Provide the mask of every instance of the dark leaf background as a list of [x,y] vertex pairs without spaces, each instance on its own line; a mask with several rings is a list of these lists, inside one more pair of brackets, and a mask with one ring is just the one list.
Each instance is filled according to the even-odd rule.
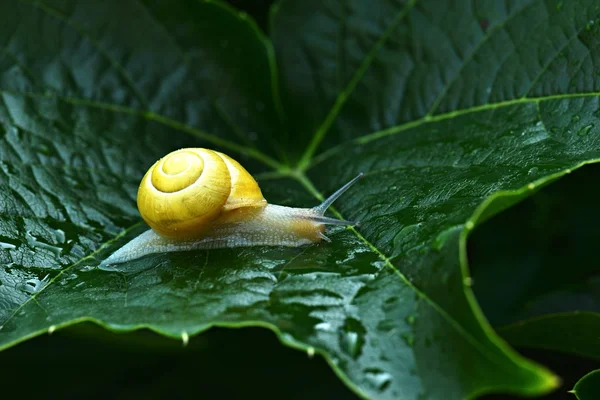
[[572,392],[576,395],[578,400],[591,400],[596,398],[598,393],[600,390],[600,370],[596,370],[591,372],[582,378],[574,387]]
[[[303,30],[318,36],[323,25],[303,25],[315,0],[275,9],[286,24],[269,26],[270,1],[230,2],[253,16],[265,32],[274,32],[284,109],[303,109],[283,120],[268,77],[246,80],[243,74],[220,74],[222,65],[233,65],[241,56],[228,37],[250,35],[244,26],[239,32],[225,32],[219,24],[206,24],[213,34],[224,38],[218,42],[207,40],[199,46],[222,56],[214,65],[205,65],[190,86],[201,85],[217,100],[212,103],[196,103],[193,91],[162,92],[156,84],[165,75],[175,82],[190,72],[176,68],[168,56],[143,78],[148,90],[162,93],[154,103],[148,103],[144,91],[124,90],[122,93],[113,89],[136,86],[108,75],[104,81],[104,69],[111,69],[93,60],[84,43],[47,43],[51,47],[77,49],[85,65],[85,57],[99,69],[83,93],[99,103],[115,104],[114,109],[97,110],[68,119],[80,100],[67,98],[57,109],[44,99],[44,93],[28,98],[13,93],[34,92],[41,81],[60,81],[67,87],[75,81],[81,87],[81,77],[69,76],[70,66],[57,64],[48,69],[44,57],[52,59],[52,54],[32,54],[25,69],[27,79],[3,71],[4,110],[25,110],[25,114],[6,113],[2,117],[28,129],[4,132],[3,166],[6,177],[15,165],[28,164],[28,175],[20,182],[9,182],[13,190],[27,202],[43,206],[46,219],[15,218],[13,228],[28,237],[11,237],[8,227],[2,233],[4,247],[24,241],[39,247],[36,237],[48,237],[50,229],[83,238],[57,254],[56,246],[48,245],[46,255],[23,254],[18,262],[29,270],[51,271],[57,259],[66,266],[91,253],[105,257],[106,249],[96,247],[130,226],[114,244],[115,247],[144,229],[138,223],[135,209],[102,209],[115,212],[108,218],[93,209],[79,209],[77,204],[60,204],[60,200],[47,194],[61,186],[56,182],[65,165],[54,164],[40,168],[34,160],[55,160],[53,152],[63,150],[74,168],[66,176],[73,179],[73,193],[89,193],[90,202],[131,204],[139,171],[130,169],[131,164],[148,165],[151,157],[164,149],[158,143],[169,143],[173,148],[207,140],[236,150],[254,148],[242,162],[264,179],[265,193],[285,204],[314,205],[317,189],[330,192],[336,188],[309,165],[314,162],[341,181],[351,177],[349,160],[335,161],[336,151],[362,157],[361,162],[377,170],[377,157],[395,155],[409,163],[400,172],[392,170],[376,175],[379,186],[397,178],[417,186],[422,161],[438,184],[446,178],[447,170],[435,169],[456,156],[465,163],[461,168],[484,160],[494,168],[466,172],[450,179],[482,179],[490,191],[474,194],[448,188],[459,204],[475,207],[498,186],[522,189],[521,171],[513,171],[512,154],[496,160],[488,139],[502,149],[534,144],[558,125],[552,146],[533,148],[524,164],[532,181],[541,177],[559,177],[566,168],[598,157],[595,129],[589,121],[597,121],[597,97],[550,100],[542,105],[522,106],[518,103],[480,116],[455,116],[430,128],[416,127],[401,145],[385,138],[387,126],[379,126],[381,147],[369,147],[370,138],[338,146],[374,130],[382,120],[392,126],[423,117],[425,103],[450,116],[453,110],[511,100],[527,86],[538,96],[597,90],[597,76],[591,76],[598,43],[595,11],[590,7],[569,6],[560,1],[517,2],[508,7],[514,14],[503,15],[502,7],[492,11],[478,3],[470,11],[475,15],[480,12],[480,28],[484,35],[488,29],[515,35],[483,46],[484,50],[503,52],[493,46],[509,46],[511,43],[526,53],[533,50],[527,48],[525,22],[537,14],[542,21],[551,21],[559,10],[572,14],[581,31],[570,32],[567,25],[562,33],[537,31],[565,47],[546,65],[547,73],[538,75],[537,87],[521,74],[517,60],[493,60],[491,54],[476,65],[484,70],[497,63],[514,80],[513,92],[493,91],[491,94],[481,92],[490,82],[474,82],[471,88],[459,79],[442,96],[433,96],[437,76],[433,43],[444,35],[433,30],[421,42],[394,42],[382,51],[384,61],[377,62],[362,77],[368,85],[356,87],[356,95],[347,102],[335,122],[326,120],[341,83],[351,81],[362,60],[352,58],[342,60],[347,69],[330,78],[331,69],[311,58],[312,35],[302,37],[282,33]],[[596,332],[600,332],[600,270],[596,251],[597,227],[600,226],[596,184],[600,169],[593,164],[574,171],[542,189],[537,187],[491,200],[483,213],[473,220],[479,225],[468,238],[468,262],[472,274],[467,286],[471,286],[484,314],[499,335],[525,355],[546,365],[563,379],[562,388],[544,398],[570,398],[574,383],[597,366],[600,350]],[[201,397],[207,394],[236,398],[250,393],[267,398],[357,398],[357,392],[390,394],[390,390],[412,386],[386,382],[373,389],[342,361],[336,366],[352,377],[342,382],[319,352],[315,355],[292,339],[279,336],[265,328],[213,329],[191,338],[188,346],[146,330],[131,333],[112,333],[94,324],[83,323],[20,343],[0,353],[4,385],[30,396],[117,398]],[[423,249],[407,247],[423,225],[415,214],[403,214],[403,204],[390,204],[406,228],[401,236],[390,230],[393,220],[375,206],[369,212],[382,217],[369,220],[364,228],[395,263],[407,252],[410,256],[405,264],[409,280],[437,302],[458,309],[466,299],[445,289],[463,276],[443,269],[420,271],[418,261]],[[347,262],[347,284],[363,284],[366,276],[376,275],[376,269],[363,268],[379,259],[368,247],[348,231],[335,231],[335,239],[340,245],[327,259],[310,248],[305,255],[290,251],[289,275],[307,268],[302,257],[314,257],[319,267],[347,254],[347,248],[357,249],[356,260]],[[429,266],[449,254],[458,261],[459,233],[464,220],[453,203],[438,209],[429,207],[425,215],[433,219],[457,220],[435,239],[441,255],[427,254]],[[377,86],[389,63],[410,69],[411,59],[396,58],[402,52],[416,52],[421,58],[423,68],[414,69],[413,76],[396,77],[422,97],[395,98],[392,90]],[[272,166],[279,159],[306,167],[316,185],[301,180],[272,181]],[[26,1],[14,8],[21,12],[6,26],[5,50],[14,45],[13,37],[29,37],[19,32],[36,21]],[[465,141],[460,156],[448,153],[448,159],[425,159],[423,154],[449,152],[444,143],[435,143],[436,128],[450,132],[450,141]],[[180,42],[176,44],[187,49],[189,36],[203,40],[175,22],[187,9],[169,9],[174,21],[162,21]],[[261,55],[261,46],[243,48],[251,72],[270,68],[269,60]],[[112,39],[103,36],[102,31],[119,32],[121,29],[100,24],[86,28],[102,39],[108,62],[124,55],[109,52]],[[44,134],[29,136],[26,133],[55,129],[56,131],[84,132],[82,135],[50,142]],[[144,32],[124,27],[118,40],[131,44],[143,43]],[[65,211],[72,221],[86,221],[90,230],[73,231],[73,225],[59,225],[54,217]],[[307,66],[295,59],[297,53],[288,49],[305,48],[308,56],[300,59],[321,76],[297,80]],[[254,111],[270,117],[257,118],[240,104],[248,93],[262,100]],[[140,273],[134,279],[146,280],[143,285],[158,277],[146,271],[144,262],[129,266]],[[464,371],[477,372],[476,358],[465,345]],[[346,317],[340,328],[361,333],[361,321]],[[303,309],[291,314],[291,327],[308,325],[318,321],[295,320],[306,315]],[[216,298],[239,276],[230,274],[227,282],[213,292],[211,287],[201,287]],[[130,146],[133,150],[128,164],[110,149]],[[457,314],[455,319],[476,331],[479,329],[469,314]],[[182,278],[165,267],[158,278],[170,283]],[[43,199],[37,198],[29,186],[47,181]],[[365,106],[378,120],[366,121],[354,117]],[[225,263],[235,252],[217,251],[212,262]],[[360,338],[339,340],[351,355]],[[269,310],[285,328],[286,308]],[[258,253],[241,253],[251,267],[239,274],[253,274],[252,263]],[[164,325],[164,335],[177,336],[178,321]],[[359,200],[349,200],[341,209],[345,216],[358,207]],[[385,288],[385,273],[379,274],[381,294],[411,287]],[[140,144],[137,137],[126,135],[128,129],[150,132]],[[189,256],[175,256],[159,260],[181,264],[190,262]],[[76,148],[92,147],[86,154],[69,153],[73,140],[78,141]],[[369,185],[365,197],[367,203],[380,194]],[[410,328],[411,314],[392,316]],[[318,50],[336,60],[339,49],[327,48]],[[141,109],[154,111],[144,115],[144,126],[132,110]],[[508,358],[524,370],[536,368],[518,359]],[[75,287],[77,277],[66,276],[62,286]],[[405,333],[403,347],[421,339]],[[204,252],[192,257],[191,264],[205,263]],[[93,267],[95,261],[84,257],[78,268]],[[70,36],[47,27],[52,35],[67,41]],[[350,43],[349,46],[378,48],[378,43]],[[72,297],[54,304],[77,304],[76,289]],[[143,60],[127,60],[144,74]],[[127,274],[115,274],[112,284],[119,286]],[[302,107],[317,92],[315,108]],[[554,80],[556,76],[573,75],[571,83]],[[64,315],[68,321],[68,310],[50,310],[55,317]],[[413,24],[427,12],[417,6]],[[267,250],[258,254],[265,259],[279,260]],[[193,128],[198,120],[210,120],[212,125]],[[548,154],[560,153],[564,164],[557,163]],[[395,107],[393,115],[378,115],[387,107]],[[362,7],[364,17],[381,11]],[[301,352],[281,345],[280,340],[303,349]],[[203,56],[198,54],[179,54],[184,60]],[[98,138],[101,131],[114,131],[114,136]],[[108,164],[113,170],[94,170],[94,166]],[[316,158],[306,158],[305,148],[313,149]],[[91,283],[103,281],[105,275],[89,278]],[[256,133],[277,133],[277,140]],[[12,154],[22,150],[27,159],[20,159]],[[131,11],[134,3],[126,3],[123,14]],[[465,43],[479,43],[472,37],[461,38]],[[383,106],[372,99],[383,93]],[[158,43],[166,49],[176,48],[172,43]],[[318,86],[321,79],[338,85]],[[294,332],[301,337],[310,338],[310,332]],[[27,214],[28,210],[9,210],[18,215]],[[96,305],[82,304],[92,314]],[[430,376],[433,388],[441,377]],[[469,77],[469,65],[459,72]],[[447,17],[459,20],[461,11]],[[41,126],[40,121],[53,121],[53,125]],[[395,2],[389,3],[390,10],[399,9]],[[187,136],[174,135],[176,131],[187,131]],[[416,299],[414,308],[425,313]],[[441,280],[429,280],[429,275],[436,274]],[[440,189],[436,195],[452,197]],[[181,109],[177,104],[186,103],[190,109]],[[443,393],[442,383],[433,396]],[[514,133],[523,131],[522,137],[514,139]],[[243,130],[234,121],[244,120]],[[3,305],[8,314],[14,305]],[[502,125],[505,132],[499,133],[495,126]],[[2,334],[11,335],[11,325]],[[471,143],[468,135],[479,135]],[[514,30],[502,30],[504,23]],[[451,345],[460,346],[460,337]],[[523,382],[534,378],[522,375]],[[63,60],[74,60],[66,53]],[[364,218],[367,213],[350,216]]]

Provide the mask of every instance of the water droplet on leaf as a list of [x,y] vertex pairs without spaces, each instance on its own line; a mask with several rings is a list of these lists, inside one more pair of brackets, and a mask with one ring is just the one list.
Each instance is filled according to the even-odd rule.
[[10,243],[0,242],[0,248],[5,249],[9,249],[9,250],[17,248],[15,247],[17,246]]
[[435,250],[441,250],[442,248],[450,238],[463,228],[463,225],[455,225],[447,228],[438,234],[434,241],[433,246]]
[[60,229],[56,229],[55,231],[55,235],[58,242],[60,243],[64,243],[66,239],[64,231]]
[[592,124],[588,124],[590,125],[587,125],[578,131],[578,136],[585,136],[590,132],[594,125]]
[[590,20],[586,25],[585,27],[586,31],[590,31],[594,25],[595,21],[594,20]]
[[414,344],[415,339],[413,334],[411,333],[406,333],[401,336],[409,347],[412,347]]
[[60,255],[62,251],[61,247],[54,246],[40,241],[35,237],[29,231],[27,232],[26,233],[26,238],[27,242],[30,247],[48,250],[58,256]]
[[29,279],[24,282],[20,287],[23,291],[28,292],[26,293],[34,294],[40,291],[48,284],[49,280],[49,275],[47,275],[42,279],[40,280],[36,278]]
[[384,319],[377,324],[377,329],[383,332],[389,332],[396,328],[397,322],[397,321],[389,319]]
[[362,354],[362,349],[365,343],[365,338],[366,330],[360,321],[353,318],[346,318],[344,323],[339,332],[339,339],[341,348],[354,359],[358,358]]
[[329,322],[323,322],[316,324],[314,327],[314,329],[326,332],[330,332],[334,331],[333,327],[332,326]]
[[367,379],[373,386],[379,390],[383,390],[388,387],[391,381],[392,376],[388,373],[376,368],[369,368],[364,370],[364,374]]

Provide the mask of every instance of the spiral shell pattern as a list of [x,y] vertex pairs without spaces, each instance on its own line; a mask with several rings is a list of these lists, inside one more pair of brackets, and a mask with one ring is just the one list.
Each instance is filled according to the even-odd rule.
[[208,227],[223,214],[243,207],[263,207],[267,204],[256,181],[240,164],[223,153],[201,148],[187,148],[175,151],[158,160],[145,174],[138,190],[138,208],[142,217],[150,227],[162,236],[190,240],[199,238]]

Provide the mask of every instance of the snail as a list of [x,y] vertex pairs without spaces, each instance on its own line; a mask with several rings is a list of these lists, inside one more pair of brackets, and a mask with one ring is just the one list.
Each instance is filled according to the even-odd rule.
[[294,247],[330,240],[325,234],[325,225],[356,225],[356,222],[335,219],[323,216],[329,206],[363,175],[362,173],[346,184],[317,206],[312,208],[297,208],[268,204],[254,178],[237,161],[222,153],[204,148],[184,148],[170,153],[159,160],[146,172],[139,186],[137,197],[137,205],[142,218],[151,228],[132,240],[103,261],[101,265],[117,264],[139,258],[148,254],[201,249],[226,248],[249,246],[281,246]]

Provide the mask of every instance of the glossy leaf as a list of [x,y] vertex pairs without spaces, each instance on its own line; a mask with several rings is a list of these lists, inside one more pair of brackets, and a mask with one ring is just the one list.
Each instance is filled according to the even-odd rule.
[[[288,345],[324,356],[344,382],[361,396],[383,398],[463,398],[494,391],[534,395],[552,390],[559,382],[548,370],[521,357],[496,336],[476,305],[467,268],[465,241],[474,226],[533,193],[537,188],[600,156],[598,53],[598,6],[587,2],[516,1],[509,4],[435,1],[282,1],[272,13],[272,43],[243,15],[212,1],[66,2],[7,2],[0,5],[0,139],[2,200],[0,294],[0,348],[83,320],[93,321],[115,332],[146,328],[183,340],[212,326],[262,326],[272,329]],[[144,230],[134,205],[138,181],[153,160],[180,146],[216,147],[241,161],[258,179],[270,203],[309,207],[361,171],[367,176],[336,203],[336,215],[362,221],[358,229],[331,229],[332,242],[298,248],[228,249],[148,256],[108,271],[96,268],[102,259]]]

